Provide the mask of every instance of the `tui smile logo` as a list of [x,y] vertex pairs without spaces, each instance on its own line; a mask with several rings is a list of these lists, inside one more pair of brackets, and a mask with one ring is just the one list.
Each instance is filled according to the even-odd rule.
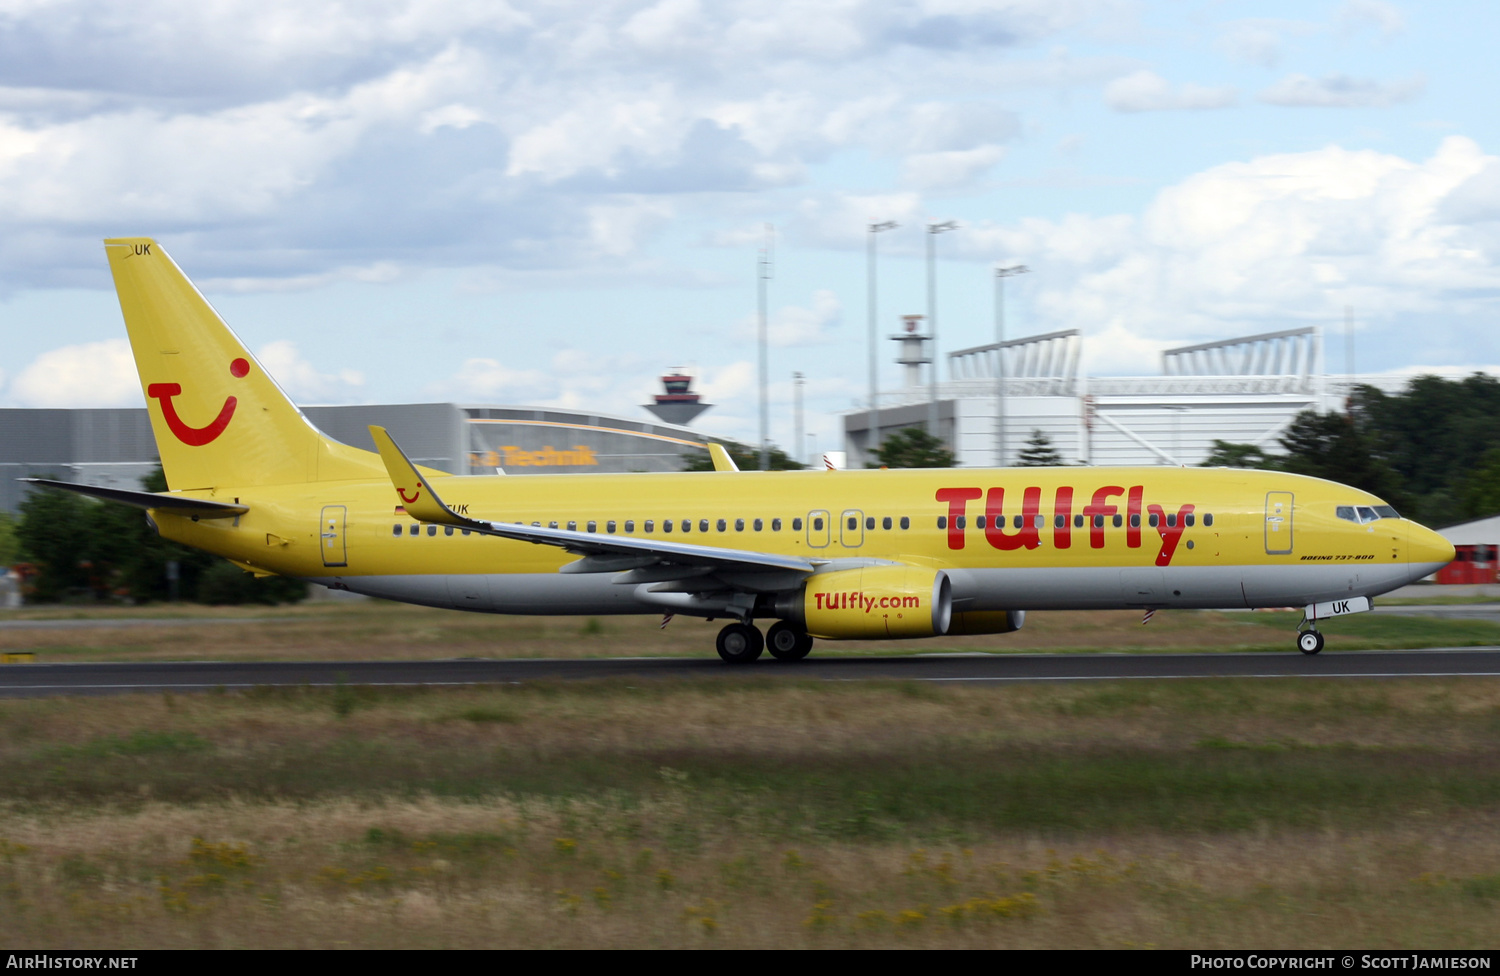
[[408,498],[406,492],[398,486],[397,488],[398,494],[404,504],[413,504],[419,499],[422,486],[422,482],[418,482],[412,495]]
[[[185,422],[177,412],[173,398],[183,392],[179,383],[153,383],[146,388],[148,397],[160,401],[163,417],[172,434],[181,442],[189,446],[204,446],[216,440],[228,426],[234,414],[237,404],[237,397],[228,396],[216,417],[204,427],[194,427]],[[249,373],[249,362],[243,358],[236,358],[230,365],[230,374],[236,378],[242,378]]]

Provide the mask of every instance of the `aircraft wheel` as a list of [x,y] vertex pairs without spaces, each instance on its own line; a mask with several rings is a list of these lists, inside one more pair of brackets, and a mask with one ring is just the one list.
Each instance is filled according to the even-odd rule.
[[785,621],[779,621],[768,630],[766,637],[767,648],[776,660],[784,662],[793,662],[805,658],[812,648],[813,638],[799,628]]
[[759,658],[764,648],[764,639],[760,631],[752,626],[739,623],[733,623],[724,627],[719,633],[716,640],[716,648],[719,655],[725,662],[732,664],[744,664],[752,662]]
[[1315,655],[1323,649],[1325,642],[1324,636],[1320,632],[1309,630],[1298,635],[1298,649],[1306,655]]

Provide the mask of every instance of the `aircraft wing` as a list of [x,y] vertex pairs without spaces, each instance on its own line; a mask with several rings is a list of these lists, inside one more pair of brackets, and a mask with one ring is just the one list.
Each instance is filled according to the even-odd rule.
[[816,564],[801,557],[669,541],[556,529],[524,524],[484,521],[459,515],[446,505],[384,429],[373,425],[369,429],[407,514],[419,521],[450,525],[489,535],[557,547],[584,558],[561,568],[566,573],[639,571],[667,563],[654,579],[665,580],[694,574],[690,566],[709,571],[768,572],[812,574]]
[[155,509],[198,518],[228,518],[249,512],[248,506],[184,496],[77,484],[37,478],[22,478],[18,481],[46,488],[76,493],[146,509]]

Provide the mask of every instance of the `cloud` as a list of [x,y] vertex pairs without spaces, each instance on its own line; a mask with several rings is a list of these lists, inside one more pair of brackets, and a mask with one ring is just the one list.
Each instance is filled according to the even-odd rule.
[[1303,74],[1292,74],[1261,92],[1257,97],[1268,104],[1290,107],[1385,107],[1418,97],[1425,88],[1425,79],[1414,77],[1403,81],[1384,83],[1333,73],[1318,80]]
[[976,149],[920,154],[907,157],[902,166],[902,181],[926,190],[951,189],[967,186],[983,176],[1005,157],[1005,149],[998,146],[983,146]]
[[484,402],[522,404],[531,404],[555,395],[558,389],[556,380],[543,371],[513,368],[491,358],[469,358],[450,379],[427,389],[429,395],[461,402]]
[[1271,155],[1209,168],[1161,191],[1141,213],[1023,220],[1012,224],[977,223],[953,235],[952,248],[970,260],[1025,262],[1036,272],[1016,281],[1029,300],[1032,318],[1047,329],[1075,327],[1084,330],[1095,367],[1113,373],[1156,370],[1152,356],[1166,345],[1256,333],[1338,318],[1348,303],[1385,323],[1413,322],[1431,348],[1486,348],[1495,306],[1500,303],[1500,186],[1500,160],[1467,138],[1449,136],[1425,161],[1332,146],[1308,152]]
[[287,340],[279,340],[266,344],[259,352],[257,358],[266,371],[293,401],[299,403],[333,403],[356,402],[360,397],[364,383],[363,375],[358,371],[346,369],[333,373],[323,373],[302,357],[295,343]]
[[[842,308],[835,293],[825,288],[813,292],[808,306],[787,305],[771,311],[767,320],[767,341],[770,346],[782,348],[823,344],[836,338],[836,331],[842,320]],[[754,343],[758,336],[758,316],[750,315],[740,320],[731,332],[739,342]]]
[[1336,16],[1340,28],[1346,33],[1352,33],[1367,27],[1374,27],[1382,36],[1389,37],[1401,32],[1405,29],[1404,17],[1395,5],[1384,0],[1347,0],[1339,9]]
[[1237,93],[1233,87],[1211,88],[1190,83],[1174,86],[1165,79],[1151,71],[1143,69],[1109,82],[1104,89],[1105,102],[1114,110],[1126,112],[1215,109],[1233,106],[1237,101]]
[[43,353],[21,371],[10,385],[7,398],[17,406],[50,408],[133,407],[145,406],[129,343],[124,338],[105,341],[66,346]]

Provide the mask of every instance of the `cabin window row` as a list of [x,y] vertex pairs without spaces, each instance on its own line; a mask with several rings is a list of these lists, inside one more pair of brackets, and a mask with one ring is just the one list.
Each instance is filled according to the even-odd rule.
[[[1089,517],[1082,515],[1073,515],[1074,528],[1084,528],[1090,521]],[[1162,524],[1160,515],[1153,513],[1147,517],[1147,524],[1154,529]],[[1106,515],[1094,515],[1091,519],[1093,527],[1101,528],[1106,526]],[[1025,516],[1016,515],[1011,518],[1012,528],[1019,529],[1025,527]],[[1178,523],[1178,514],[1169,512],[1165,517],[1165,526],[1176,527]],[[1033,526],[1038,529],[1046,527],[1047,517],[1039,514],[1033,517]],[[1123,527],[1126,517],[1117,513],[1109,519],[1115,528]],[[957,516],[954,520],[955,527],[962,529],[968,528],[968,516]],[[1139,528],[1142,523],[1142,515],[1133,513],[1129,517],[1131,528]],[[1183,526],[1192,527],[1197,523],[1194,513],[1188,513],[1183,516]],[[1053,517],[1053,527],[1064,528],[1068,518],[1060,514]],[[976,528],[983,529],[989,525],[987,517],[980,515],[973,520]],[[948,516],[938,516],[936,525],[940,529],[948,529]],[[1212,513],[1203,515],[1203,526],[1210,527],[1215,523]],[[1006,519],[1002,516],[997,516],[994,521],[994,528],[1004,527]]]
[[[694,531],[694,519],[664,520],[645,519],[638,522],[644,533],[651,534],[659,529],[666,534],[675,531],[686,533]],[[781,518],[748,520],[740,518],[732,521],[734,531],[743,532],[748,528],[755,532],[765,531],[768,523],[770,532],[781,532],[785,521]],[[899,526],[903,531],[911,528],[911,520],[909,516],[877,518],[869,515],[865,520],[865,529],[875,530],[878,525],[887,531]],[[730,520],[721,518],[716,520],[697,519],[697,532],[708,533],[713,528],[722,533],[730,530]],[[557,521],[548,521],[547,527],[578,531],[579,523],[571,520],[562,525]],[[622,528],[618,520],[606,520],[604,524],[604,532],[615,535]],[[637,530],[637,519],[623,520],[623,533],[634,534]],[[813,531],[823,531],[825,523],[824,517],[814,517],[811,521]],[[803,517],[790,519],[790,530],[800,532],[803,528]],[[584,522],[586,532],[597,533],[601,524],[595,520]],[[421,534],[421,524],[410,524],[406,530],[412,537]],[[403,536],[403,523],[395,523],[392,532],[393,536]],[[848,529],[858,529],[858,517],[848,517]],[[433,537],[437,534],[438,526],[428,523],[426,534]],[[454,526],[444,526],[444,535],[454,535]],[[461,529],[462,535],[471,535],[470,529]],[[541,527],[541,521],[533,521],[532,527]]]

